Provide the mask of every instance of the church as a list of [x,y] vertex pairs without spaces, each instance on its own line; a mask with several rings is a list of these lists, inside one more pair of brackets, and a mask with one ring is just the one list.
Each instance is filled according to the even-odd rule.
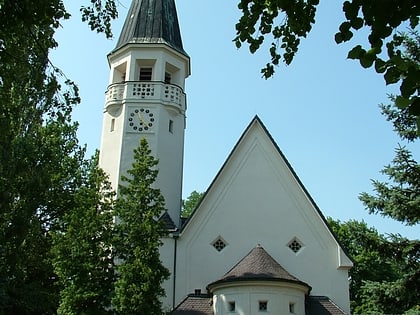
[[353,263],[330,229],[322,213],[301,182],[259,116],[254,117],[244,131],[192,214],[184,223],[181,217],[184,135],[187,106],[184,80],[190,75],[190,57],[184,50],[174,0],[133,0],[116,46],[109,54],[110,77],[105,100],[99,164],[109,176],[113,188],[117,191],[121,176],[132,166],[134,150],[142,137],[147,140],[154,156],[159,160],[159,174],[155,184],[164,195],[167,211],[162,216],[169,232],[160,249],[161,259],[172,275],[164,284],[166,296],[163,300],[164,308],[174,314],[216,315],[229,314],[285,314],[307,315],[350,314],[348,271]]

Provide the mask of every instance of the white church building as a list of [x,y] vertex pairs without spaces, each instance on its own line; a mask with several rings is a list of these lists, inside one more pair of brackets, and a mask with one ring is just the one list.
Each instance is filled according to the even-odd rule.
[[117,191],[120,178],[133,163],[133,149],[138,146],[140,138],[146,138],[154,155],[159,161],[159,173],[156,184],[165,198],[167,211],[162,217],[170,232],[161,249],[161,260],[172,274],[164,284],[167,296],[163,301],[164,307],[176,315],[271,314],[321,315],[350,313],[348,271],[352,266],[352,262],[330,229],[323,215],[299,179],[262,122],[257,116],[252,119],[189,219],[185,223],[181,220],[182,178],[186,109],[185,80],[190,74],[190,58],[183,48],[174,0],[133,0],[116,47],[108,56],[110,68],[110,79],[105,101],[99,165],[109,174],[112,185]]

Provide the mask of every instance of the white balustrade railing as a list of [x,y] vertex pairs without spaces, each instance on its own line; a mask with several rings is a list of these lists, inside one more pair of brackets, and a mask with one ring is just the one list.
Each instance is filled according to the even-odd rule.
[[161,101],[166,104],[176,106],[185,109],[185,94],[181,88],[175,85],[170,84],[166,84],[162,82],[128,81],[129,82],[124,82],[112,84],[108,87],[106,94],[106,102],[105,107],[120,103],[125,99],[129,100],[150,101],[150,100]]

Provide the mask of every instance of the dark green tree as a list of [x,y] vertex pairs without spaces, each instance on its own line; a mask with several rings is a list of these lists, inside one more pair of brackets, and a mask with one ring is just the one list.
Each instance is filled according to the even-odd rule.
[[120,186],[115,208],[115,214],[117,218],[116,235],[114,246],[118,261],[117,268],[118,278],[115,284],[115,296],[112,301],[117,314],[164,314],[160,298],[166,295],[162,286],[163,281],[169,277],[169,272],[162,264],[160,260],[159,248],[162,244],[161,238],[166,235],[166,230],[159,218],[165,210],[164,199],[159,189],[153,187],[158,173],[157,167],[158,162],[152,155],[146,140],[142,139],[138,148],[134,150],[134,162],[131,170],[127,170],[127,176],[121,177],[124,184]]
[[[66,210],[75,207],[74,193],[82,183],[80,168],[84,160],[84,150],[78,143],[76,133],[78,125],[71,122],[71,113],[73,106],[79,102],[76,86],[61,73],[48,59],[49,51],[57,46],[54,36],[55,31],[60,25],[60,21],[69,17],[61,0],[42,0],[8,1],[0,0],[0,215],[0,314],[56,314],[59,292],[51,261],[51,233],[59,227],[61,219]],[[93,15],[101,19],[94,10]]]
[[61,287],[58,314],[68,315],[89,314],[111,314],[111,300],[114,284],[114,258],[112,252],[113,226],[113,213],[114,193],[103,171],[98,168],[98,152],[91,160],[85,163],[81,169],[83,184],[74,194],[75,204],[73,208],[67,210],[60,221],[60,229],[54,231],[52,239],[52,263]]
[[[353,38],[354,33],[367,34],[367,47],[358,44],[349,51],[347,58],[358,60],[363,68],[368,68],[374,66],[376,72],[383,75],[387,84],[399,84],[400,93],[397,97],[397,106],[407,108],[417,119],[417,126],[420,131],[420,68],[411,60],[403,57],[402,50],[404,36],[397,32],[409,28],[414,31],[419,24],[420,5],[417,0],[345,0],[343,4],[343,21],[338,27],[338,31],[335,36],[335,42],[338,44],[349,41]],[[237,47],[247,44],[251,53],[256,52],[268,37],[272,43],[269,49],[270,60],[262,70],[263,77],[268,78],[274,74],[276,66],[282,61],[287,65],[291,63],[298,50],[301,39],[307,36],[316,20],[316,10],[320,0],[240,0],[238,6],[242,14],[236,26],[237,35],[234,39]]]
[[[381,171],[387,176],[389,180],[385,182],[374,180],[373,185],[375,194],[363,193],[359,197],[369,212],[386,216],[409,225],[417,225],[420,221],[420,166],[409,149],[409,145],[418,141],[419,135],[416,131],[416,119],[412,114],[410,106],[401,106],[398,97],[391,96],[391,105],[381,105],[382,111],[388,121],[392,122],[395,130],[405,146],[399,145],[394,160]],[[420,281],[420,240],[409,240],[399,235],[391,235],[388,242],[383,244],[380,250],[390,257],[401,267],[399,277],[394,281],[367,281],[363,287],[365,300],[377,308],[376,312],[395,313],[420,314],[420,295],[418,290]],[[415,32],[409,36],[401,35],[404,39],[402,44],[405,49],[401,57],[420,68],[420,36]]]
[[[370,213],[377,213],[394,219],[409,225],[414,225],[420,223],[420,166],[413,156],[407,146],[399,145],[396,150],[396,155],[393,161],[382,170],[382,173],[388,176],[389,182],[372,181],[376,196],[366,193],[362,193],[360,198]],[[391,96],[392,103],[388,105],[381,105],[382,112],[386,119],[393,123],[394,130],[398,135],[403,143],[409,144],[416,142],[419,138],[416,128],[416,118],[412,115],[409,107],[401,107],[398,103],[398,97]],[[419,34],[415,32],[411,36],[403,35],[405,39],[403,43],[406,52],[401,57],[410,61],[420,69],[420,38]]]
[[419,265],[420,259],[420,242],[417,240],[410,240],[399,235],[392,235],[388,238],[388,242],[384,243],[379,247],[379,251],[389,259],[387,260],[396,267],[398,278],[394,279],[382,279],[381,281],[365,280],[361,290],[362,304],[364,307],[360,313],[367,314],[367,310],[372,314],[420,314],[420,309],[419,300],[420,296],[418,289],[420,278],[420,269]]
[[392,256],[388,256],[387,252],[383,250],[384,244],[387,244],[389,240],[383,235],[379,234],[377,230],[371,227],[368,227],[366,223],[353,220],[345,222],[328,218],[327,221],[332,230],[342,245],[353,260],[355,266],[349,271],[350,283],[350,292],[351,314],[369,314],[372,310],[377,311],[377,305],[366,299],[366,296],[363,287],[367,281],[376,283],[383,282],[389,282],[398,280],[400,275],[400,266],[397,264]]
[[182,200],[181,218],[188,218],[192,213],[193,212],[200,201],[204,194],[205,193],[201,193],[194,190],[190,194],[187,198],[188,199]]
[[54,284],[55,279],[51,264],[49,251],[51,242],[49,231],[54,228],[64,210],[73,204],[72,194],[79,181],[77,172],[85,151],[77,145],[76,126],[70,123],[71,106],[79,101],[77,95],[60,88],[58,81],[58,71],[51,67],[48,60],[48,50],[56,46],[53,35],[59,21],[67,16],[60,1],[43,1],[30,4],[23,2],[1,1],[0,7],[0,201],[0,314],[54,314],[56,309],[58,293]]

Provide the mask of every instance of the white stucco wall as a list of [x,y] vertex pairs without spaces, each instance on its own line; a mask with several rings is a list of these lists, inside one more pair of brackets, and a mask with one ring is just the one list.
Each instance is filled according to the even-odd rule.
[[[305,295],[303,291],[296,287],[290,286],[283,286],[282,283],[257,283],[244,283],[223,287],[214,291],[213,300],[213,310],[215,315],[226,315],[230,314],[249,315],[266,313],[275,314],[286,314],[305,315]],[[259,310],[259,302],[267,302],[267,309],[265,312]],[[229,303],[235,303],[235,312],[229,311]],[[289,305],[293,303],[294,313],[290,313]]]
[[[138,147],[141,138],[146,138],[154,156],[159,160],[159,174],[155,184],[161,191],[165,199],[166,207],[175,224],[179,225],[180,210],[181,206],[185,116],[185,95],[183,91],[185,84],[185,79],[189,74],[189,58],[163,45],[137,44],[130,44],[113,53],[108,56],[110,67],[110,88],[123,92],[115,94],[115,98],[107,99],[104,110],[100,157],[100,165],[110,177],[113,188],[117,191],[121,176],[126,174],[126,170],[132,168],[133,156],[133,150]],[[144,97],[134,96],[128,92],[139,79],[140,68],[144,64],[153,67],[151,83],[155,83],[155,91],[153,95]],[[129,127],[129,113],[136,108],[145,108],[153,112],[155,121],[153,127],[147,132],[138,132]],[[177,91],[170,95],[177,97],[177,101],[173,103],[164,91],[166,86],[170,87],[169,91]],[[165,72],[171,72],[172,76],[171,84],[164,85]]]
[[[258,243],[291,274],[313,287],[310,294],[328,296],[345,311],[349,312],[349,305],[347,271],[348,265],[339,269],[339,254],[338,245],[314,206],[306,195],[276,148],[259,123],[254,123],[232,154],[182,234],[179,243],[179,256],[176,300],[178,302],[187,294],[192,292],[197,288],[205,289],[206,285],[220,278],[255,247]],[[227,247],[218,253],[211,244],[220,235],[227,243]],[[296,254],[286,245],[295,237],[305,246]]]

